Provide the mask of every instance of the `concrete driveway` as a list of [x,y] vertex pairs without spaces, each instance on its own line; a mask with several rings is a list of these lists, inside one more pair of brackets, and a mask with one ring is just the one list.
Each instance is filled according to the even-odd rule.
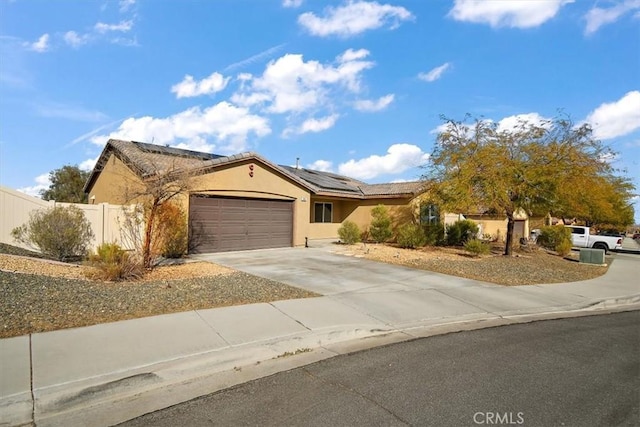
[[[486,318],[487,312],[498,317],[523,313],[554,311],[555,307],[588,306],[595,296],[591,291],[600,294],[601,283],[597,279],[581,283],[579,287],[561,284],[508,287],[388,264],[332,253],[332,244],[323,244],[313,248],[290,248],[198,255],[194,258],[208,261],[312,291],[324,295],[325,303],[334,310],[340,306],[357,311],[383,325],[404,328],[431,321],[440,321],[445,318],[455,318],[459,320],[472,320],[476,318]],[[613,282],[607,286],[607,296],[629,296],[629,284],[626,280],[621,283]],[[638,264],[631,260],[619,259],[625,255],[618,255],[615,265],[625,271],[636,269]],[[287,309],[288,301],[274,303]]]

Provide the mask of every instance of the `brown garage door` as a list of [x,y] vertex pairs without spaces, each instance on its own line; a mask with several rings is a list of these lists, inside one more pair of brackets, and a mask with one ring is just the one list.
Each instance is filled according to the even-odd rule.
[[190,219],[190,253],[197,253],[218,252],[282,247],[292,247],[293,211],[293,201],[255,199],[208,197],[192,195],[190,199],[189,215]]

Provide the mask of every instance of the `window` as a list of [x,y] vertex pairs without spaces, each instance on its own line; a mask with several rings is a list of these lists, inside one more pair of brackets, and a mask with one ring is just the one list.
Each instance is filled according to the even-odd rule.
[[421,224],[434,225],[440,223],[440,214],[438,209],[436,205],[431,204],[427,205],[422,205],[420,209],[420,220]]
[[319,223],[332,223],[332,203],[316,202],[314,205],[314,222]]

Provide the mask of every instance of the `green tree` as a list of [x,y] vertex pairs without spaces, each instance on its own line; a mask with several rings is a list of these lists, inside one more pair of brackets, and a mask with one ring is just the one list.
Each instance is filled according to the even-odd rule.
[[372,238],[376,243],[381,243],[386,241],[393,236],[392,225],[392,221],[386,206],[379,204],[371,210],[372,220],[369,231]]
[[358,226],[353,221],[346,220],[341,225],[338,230],[338,234],[340,238],[345,244],[349,245],[357,243],[361,240],[361,233]]
[[[577,126],[565,117],[539,123],[521,121],[512,129],[500,129],[496,123],[487,120],[461,121],[446,120],[446,129],[439,134],[428,165],[428,171],[424,177],[429,181],[430,191],[444,209],[456,212],[469,212],[488,211],[504,214],[508,221],[504,255],[511,255],[515,220],[514,215],[521,209],[528,213],[550,212],[573,216],[587,216],[586,210],[597,211],[595,200],[608,199],[626,207],[628,215],[632,185],[626,177],[616,176],[617,172],[607,160],[616,157],[611,150],[593,137],[592,130],[588,124]],[[598,199],[589,197],[579,198],[580,194],[589,193],[593,182],[602,184],[602,196]]]
[[553,215],[564,218],[575,218],[583,222],[587,225],[598,229],[609,228],[621,230],[634,223],[634,210],[630,200],[634,197],[634,187],[627,179],[610,173],[593,176],[585,176],[575,173],[573,179],[573,185],[565,186],[559,189],[558,205],[554,210]]
[[85,194],[83,189],[85,184],[89,177],[90,173],[79,169],[78,166],[65,165],[61,168],[53,170],[49,174],[49,179],[51,183],[48,189],[42,191],[41,195],[44,200],[54,200],[58,202],[79,203],[87,203],[87,194]]

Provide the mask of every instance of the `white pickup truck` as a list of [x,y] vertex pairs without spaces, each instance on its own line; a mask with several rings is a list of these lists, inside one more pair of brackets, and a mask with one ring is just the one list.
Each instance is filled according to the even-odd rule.
[[565,227],[571,228],[572,234],[572,243],[574,247],[583,248],[588,248],[603,249],[606,253],[611,250],[622,249],[622,237],[618,236],[595,235],[590,233],[590,227],[570,225]]

